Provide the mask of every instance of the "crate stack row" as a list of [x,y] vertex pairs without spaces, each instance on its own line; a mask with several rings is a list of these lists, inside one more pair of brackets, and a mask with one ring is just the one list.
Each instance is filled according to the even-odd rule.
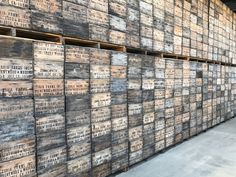
[[232,55],[233,53],[234,55],[235,39],[233,35],[231,39],[231,32],[234,33],[233,31],[234,27],[233,26],[235,22],[235,20],[233,21],[234,14],[222,1],[218,0],[212,0],[210,1],[209,10],[209,53],[208,58],[211,60],[233,63],[235,63],[235,60]]
[[49,42],[26,40],[18,38],[6,38],[0,37],[0,44],[1,48],[0,57],[1,64],[0,71],[1,82],[0,87],[0,114],[1,132],[0,173],[4,176],[37,176],[41,177],[52,176],[85,176],[104,177],[127,168],[161,151],[185,140],[220,123],[236,116],[236,76],[235,67],[221,65],[167,58],[156,56],[128,53],[89,47],[70,45],[65,45]]
[[77,37],[85,39],[105,42],[141,49],[152,51],[157,51],[199,58],[235,64],[235,49],[236,45],[235,40],[235,25],[236,21],[235,14],[225,5],[219,0],[203,1],[205,0],[196,0],[192,1],[186,0],[143,0],[139,1],[135,0],[87,0],[83,1],[65,0],[44,0],[39,2],[36,0],[27,0],[23,1],[0,1],[0,12],[1,16],[0,25],[56,34],[73,37]]
[[1,38],[0,41],[0,109],[0,150],[1,148],[0,156],[0,172],[1,176],[12,176],[16,174],[23,176],[32,175],[30,176],[35,176],[37,172],[36,169],[36,159],[35,155],[36,151],[36,144],[34,112],[33,95],[33,80],[33,47],[31,41],[7,39],[8,38]]
[[67,149],[66,145],[65,132],[65,109],[64,74],[64,46],[52,43],[38,42],[32,42],[33,46],[34,79],[33,77],[33,81],[34,103],[35,112],[34,112],[36,132],[36,152],[37,172],[38,176],[61,175],[66,174]]

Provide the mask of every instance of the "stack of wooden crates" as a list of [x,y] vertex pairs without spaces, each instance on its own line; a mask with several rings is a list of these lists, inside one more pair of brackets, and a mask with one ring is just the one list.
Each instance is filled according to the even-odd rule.
[[[82,0],[22,0],[0,1],[0,86],[0,176],[7,177],[33,176],[46,177],[105,177],[118,172],[127,170],[131,166],[183,141],[236,116],[236,31],[236,15],[219,0],[206,1],[202,0]],[[52,35],[60,36],[61,42],[49,42],[45,36],[42,40],[35,40],[37,34],[48,36]],[[5,32],[9,28],[13,34]]]

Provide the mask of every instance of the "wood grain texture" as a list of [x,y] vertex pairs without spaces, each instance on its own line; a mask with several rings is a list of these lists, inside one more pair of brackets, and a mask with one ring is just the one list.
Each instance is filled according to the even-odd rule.
[[33,56],[33,50],[32,41],[28,40],[22,40],[10,38],[0,38],[0,58],[18,59],[28,60],[32,60]]
[[15,174],[10,176],[14,177],[27,176],[32,177],[36,175],[36,170],[35,157],[33,156],[29,156],[25,157],[11,161],[3,163],[0,163],[0,172],[3,177],[5,177],[9,176],[9,173],[13,174]]

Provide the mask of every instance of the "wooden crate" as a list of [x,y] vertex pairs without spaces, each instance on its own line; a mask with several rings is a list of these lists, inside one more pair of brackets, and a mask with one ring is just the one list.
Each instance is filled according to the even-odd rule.
[[[38,162],[37,167],[39,175],[40,174],[42,174],[48,171],[52,168],[65,164],[66,160],[66,147],[61,147],[59,148],[58,148],[42,152],[43,153],[38,153],[37,158],[38,158]],[[57,158],[54,157],[56,156]]]
[[10,176],[20,176],[24,175],[32,176],[36,176],[36,170],[35,157],[33,156],[28,156],[26,157],[20,158],[12,161],[1,163],[0,164],[1,170],[0,172],[2,176],[9,176],[9,173],[13,174],[15,174]]
[[35,137],[33,136],[29,136],[31,137],[20,139],[15,140],[17,141],[6,142],[8,143],[3,143],[0,145],[1,151],[1,156],[0,160],[1,164],[3,162],[9,161],[20,158],[32,155],[34,155],[35,151]]
[[0,24],[5,26],[9,26],[23,28],[30,29],[32,27],[31,24],[31,14],[29,10],[27,9],[23,9],[5,5],[2,5],[0,4],[1,9],[0,12],[1,15]]
[[64,93],[64,84],[63,80],[57,80],[39,79],[34,79],[34,96],[37,97],[43,97],[58,96],[62,96]]

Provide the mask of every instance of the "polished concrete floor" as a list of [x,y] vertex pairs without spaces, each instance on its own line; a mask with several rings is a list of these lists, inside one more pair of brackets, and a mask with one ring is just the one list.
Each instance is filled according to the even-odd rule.
[[236,119],[233,119],[208,131],[170,150],[165,153],[159,155],[154,158],[147,161],[132,168],[128,172],[120,174],[116,177],[236,177]]

